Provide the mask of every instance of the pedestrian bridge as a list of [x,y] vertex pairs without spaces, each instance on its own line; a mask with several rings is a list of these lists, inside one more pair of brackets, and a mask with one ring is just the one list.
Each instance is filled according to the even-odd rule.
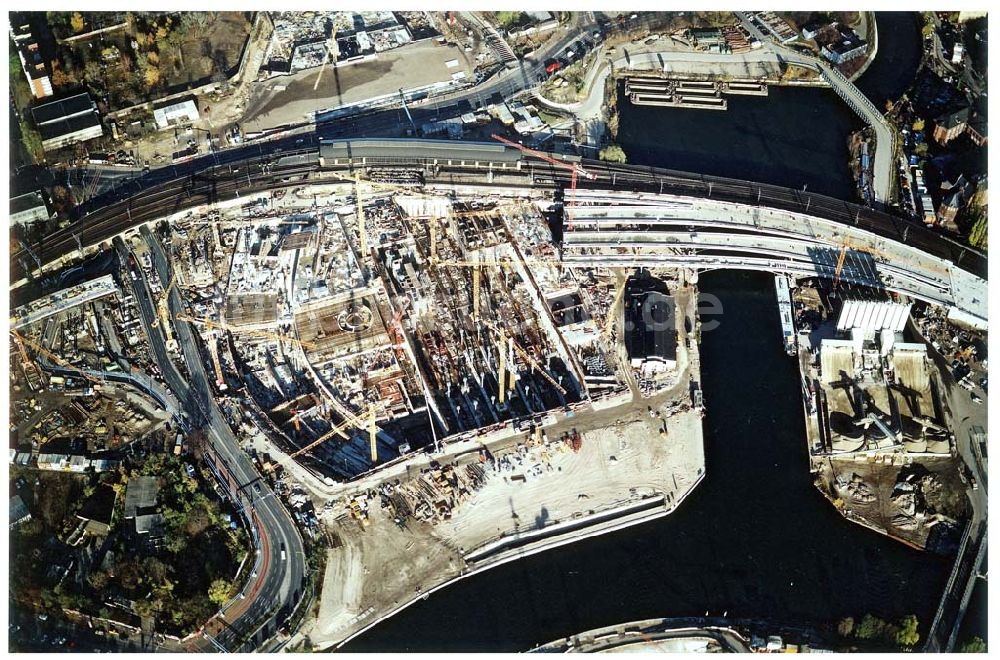
[[564,223],[563,260],[568,263],[593,263],[610,267],[680,267],[702,270],[728,268],[786,273],[796,277],[834,278],[838,271],[840,281],[889,291],[948,308],[953,318],[984,328],[987,321],[987,282],[940,257],[934,256],[904,242],[884,238],[866,230],[803,213],[757,205],[679,195],[592,190],[579,190],[569,196]]
[[876,146],[873,165],[873,193],[876,201],[885,205],[892,201],[893,167],[893,159],[896,149],[896,132],[876,106],[848,79],[836,69],[820,58],[775,42],[764,35],[753,24],[746,12],[734,12],[748,30],[778,57],[781,61],[818,72],[826,83],[861,117],[872,127],[875,133]]

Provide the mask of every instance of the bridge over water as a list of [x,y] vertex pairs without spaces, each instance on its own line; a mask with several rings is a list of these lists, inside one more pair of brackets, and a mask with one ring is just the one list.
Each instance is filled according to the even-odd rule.
[[[647,266],[686,267],[701,270],[729,268],[788,273],[795,276],[839,277],[846,282],[887,290],[948,308],[953,317],[984,328],[987,321],[987,298],[986,281],[937,256],[861,228],[796,211],[685,195],[592,190],[579,190],[569,196],[564,223],[563,260],[570,263],[598,263],[609,266]],[[842,251],[845,258],[837,272]]]

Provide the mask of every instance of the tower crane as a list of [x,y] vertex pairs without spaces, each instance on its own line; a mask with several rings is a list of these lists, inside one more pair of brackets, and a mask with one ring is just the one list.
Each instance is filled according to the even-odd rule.
[[158,320],[164,333],[168,332],[169,325],[168,306],[168,300],[170,291],[176,282],[177,274],[176,269],[172,275],[170,280],[167,285],[163,289],[160,299],[157,306],[158,316]]
[[[352,426],[356,426],[355,420],[345,420],[317,439],[305,446],[288,455],[288,459],[294,459],[301,455],[311,451],[321,444],[327,441],[337,434],[346,439],[350,439],[350,436],[346,433],[346,429]],[[372,422],[374,419],[374,409],[372,409],[363,417],[368,418],[370,415]]]
[[[493,323],[486,322],[486,325],[495,331],[498,335],[509,343],[517,354],[528,363],[531,367],[540,372],[543,377],[564,396],[567,394],[566,390],[562,387],[556,379],[552,377],[542,365],[513,339]],[[501,367],[505,366],[504,362],[501,362]]]
[[11,336],[17,347],[21,358],[23,371],[29,387],[29,389],[33,390],[37,389],[41,381],[37,366],[34,361],[30,359],[26,351],[21,335],[15,331],[11,329]]
[[616,293],[609,310],[607,319],[601,334],[603,338],[609,335],[614,326],[614,322],[617,316],[616,310],[623,298],[625,291],[626,281],[623,277],[624,273],[623,269],[616,269],[618,274],[618,280],[616,283]]
[[36,351],[62,367],[79,373],[79,376],[96,384],[102,383],[102,380],[89,374],[83,369],[63,359],[48,349],[40,343],[33,340],[11,328],[10,333],[15,338],[15,342],[22,342],[30,346]]
[[571,182],[570,189],[575,193],[577,186],[577,176],[581,175],[590,180],[594,180],[597,177],[583,168],[579,165],[555,159],[547,154],[529,148],[500,136],[492,133],[491,137],[495,140],[503,144],[517,149],[526,154],[542,160],[563,169],[567,169],[571,171]]

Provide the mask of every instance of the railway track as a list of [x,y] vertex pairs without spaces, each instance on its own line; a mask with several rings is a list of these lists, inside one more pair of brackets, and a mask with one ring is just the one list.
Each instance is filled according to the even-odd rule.
[[[71,225],[54,233],[29,250],[23,248],[11,257],[11,282],[19,281],[40,263],[44,265],[74,252],[81,245],[96,245],[121,231],[184,209],[289,186],[289,177],[301,176],[303,181],[320,172],[350,171],[350,166],[321,168],[317,159],[302,163],[287,163],[290,159],[319,153],[313,148],[240,159],[237,151],[211,166],[162,181],[171,172],[160,172],[135,181],[140,190],[126,198],[116,199],[122,192],[104,194],[79,209],[79,217]],[[609,188],[704,197],[747,204],[767,206],[822,217],[909,244],[985,279],[988,273],[986,256],[938,233],[883,212],[825,196],[776,186],[634,165],[621,165],[583,159],[578,162],[595,175],[594,180],[578,179],[577,188]],[[504,176],[523,175],[530,186],[567,190],[570,185],[570,172],[526,156],[519,172],[505,171]],[[427,176],[427,183],[444,182],[459,174],[484,171],[467,166],[437,166],[435,176]],[[428,165],[418,154],[404,165],[409,168]],[[404,167],[401,163],[379,167]]]

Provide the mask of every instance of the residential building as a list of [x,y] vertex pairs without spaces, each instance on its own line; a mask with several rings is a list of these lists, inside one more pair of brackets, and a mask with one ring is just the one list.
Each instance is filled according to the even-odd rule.
[[130,478],[126,490],[124,505],[124,514],[126,522],[131,525],[136,538],[145,543],[154,544],[164,537],[165,518],[157,511],[159,486],[158,478],[154,476],[142,476]]
[[952,224],[963,204],[963,195],[961,190],[954,190],[943,197],[937,212],[937,219],[942,224]]
[[9,529],[12,529],[31,520],[31,515],[20,495],[15,495],[10,499],[9,508]]
[[96,105],[88,93],[81,93],[70,97],[45,103],[32,108],[32,117],[41,136],[43,149],[47,152],[99,137],[103,136],[103,129]]
[[47,97],[53,94],[50,63],[54,57],[45,47],[37,37],[37,29],[31,14],[17,12],[13,12],[9,14],[10,26],[10,33],[20,60],[22,70],[26,77],[34,97],[38,99]]
[[920,202],[924,221],[926,225],[935,225],[937,222],[937,218],[933,204],[932,197],[928,194],[922,194],[920,197]]
[[960,136],[966,129],[970,115],[970,109],[967,105],[957,110],[943,115],[936,119],[933,133],[933,137],[939,144],[944,145]]
[[836,32],[835,38],[823,45],[821,49],[821,55],[833,64],[841,64],[865,55],[867,47],[866,43],[852,28],[839,24],[835,24]]
[[953,224],[958,213],[965,204],[967,199],[974,191],[974,186],[961,174],[954,183],[948,182],[943,183],[941,187],[942,193],[941,203],[938,207],[937,214],[937,220],[943,224]]
[[951,63],[955,65],[959,65],[962,63],[964,51],[964,45],[961,42],[955,43],[951,60]]
[[11,225],[22,224],[28,224],[48,219],[50,214],[44,197],[40,191],[36,191],[14,197],[10,199],[10,221]]
[[38,469],[56,471],[84,473],[90,465],[90,461],[84,455],[57,454],[55,453],[39,453],[37,460]]
[[817,36],[828,24],[826,21],[818,19],[813,19],[804,24],[801,29],[801,36],[805,39],[810,40]]
[[968,121],[966,129],[966,133],[971,141],[978,146],[982,147],[986,145],[988,140],[988,123],[986,113],[978,109],[973,112]]
[[725,41],[722,32],[719,28],[691,28],[688,32],[690,39],[695,43],[696,47],[715,52],[720,52],[724,49]]
[[196,121],[200,118],[196,102],[193,97],[185,99],[185,100],[165,105],[158,108],[154,109],[154,118],[157,126],[160,130]]

